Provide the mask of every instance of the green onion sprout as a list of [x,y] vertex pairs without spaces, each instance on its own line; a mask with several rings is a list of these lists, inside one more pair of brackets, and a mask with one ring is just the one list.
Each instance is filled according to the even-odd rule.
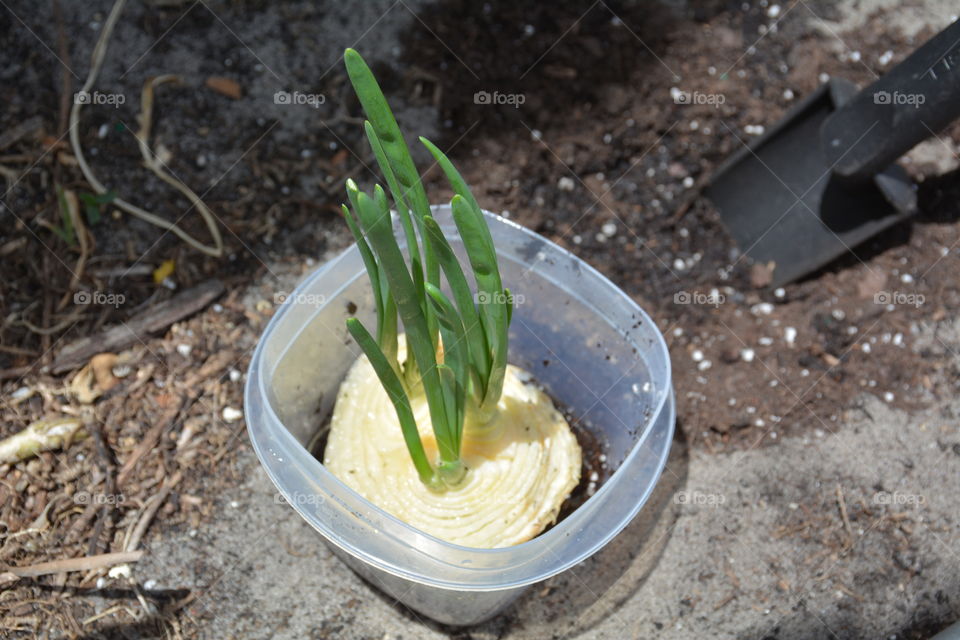
[[[431,488],[441,490],[459,483],[467,471],[460,458],[465,420],[483,425],[493,416],[502,392],[507,362],[508,330],[512,312],[512,298],[502,283],[492,237],[483,214],[465,181],[444,153],[424,137],[419,139],[435,159],[455,192],[450,205],[459,236],[465,248],[475,288],[471,288],[464,269],[431,212],[423,184],[393,114],[368,65],[354,49],[346,49],[344,57],[348,75],[366,115],[365,131],[390,193],[390,199],[379,184],[370,195],[361,191],[352,179],[345,184],[349,203],[342,206],[344,218],[357,244],[373,289],[377,325],[375,336],[355,317],[346,321],[348,331],[366,355],[396,410],[405,442],[420,479]],[[439,460],[429,461],[420,437],[409,398],[424,393],[439,453]],[[391,214],[391,201],[406,242],[406,257],[400,247]],[[401,324],[406,337],[407,357],[399,363],[398,332]],[[441,272],[444,278],[450,295],[442,289]]]

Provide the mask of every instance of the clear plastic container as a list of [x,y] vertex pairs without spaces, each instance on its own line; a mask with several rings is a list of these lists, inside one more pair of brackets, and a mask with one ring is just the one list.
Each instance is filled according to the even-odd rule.
[[[252,358],[245,394],[245,413],[253,448],[281,494],[356,572],[415,611],[443,623],[465,625],[481,622],[502,610],[527,587],[566,570],[598,551],[630,522],[648,499],[668,457],[675,421],[669,354],[663,338],[652,320],[632,300],[598,272],[567,251],[509,220],[487,213],[505,284],[514,293],[516,304],[510,331],[509,361],[533,373],[538,382],[602,441],[612,475],[583,505],[550,530],[526,543],[501,549],[468,548],[445,542],[419,531],[372,505],[333,476],[306,448],[331,410],[341,381],[360,352],[343,326],[352,309],[369,327],[374,325],[372,294],[361,258],[355,245],[318,269],[290,295],[270,322]],[[455,250],[465,257],[447,205],[433,210]]]

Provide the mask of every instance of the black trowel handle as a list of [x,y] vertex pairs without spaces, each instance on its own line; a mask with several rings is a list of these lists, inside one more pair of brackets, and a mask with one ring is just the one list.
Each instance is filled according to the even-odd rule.
[[870,180],[920,142],[936,133],[960,115],[960,21],[956,21],[915,51],[906,59],[841,106],[824,121],[821,131],[821,144],[834,174],[855,180]]

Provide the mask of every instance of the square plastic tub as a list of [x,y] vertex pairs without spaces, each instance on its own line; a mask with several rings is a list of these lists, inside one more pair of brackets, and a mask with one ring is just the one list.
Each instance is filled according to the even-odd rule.
[[[343,322],[353,312],[370,327],[375,325],[370,283],[355,245],[321,267],[290,294],[267,326],[251,362],[245,394],[245,414],[253,448],[280,493],[358,574],[417,612],[446,624],[467,625],[481,622],[505,608],[529,586],[570,568],[601,549],[635,517],[650,495],[666,462],[674,429],[675,414],[668,349],[654,322],[623,292],[583,261],[542,237],[499,216],[487,213],[505,284],[514,295],[516,304],[510,331],[509,361],[533,373],[539,383],[601,441],[612,474],[585,503],[548,531],[521,545],[496,549],[469,548],[442,541],[412,527],[377,508],[332,475],[306,448],[332,409],[340,383],[359,353]],[[437,206],[433,213],[462,260],[466,258],[448,207]]]

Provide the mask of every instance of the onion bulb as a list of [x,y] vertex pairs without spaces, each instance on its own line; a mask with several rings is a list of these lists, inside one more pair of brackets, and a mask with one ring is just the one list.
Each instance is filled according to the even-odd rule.
[[[478,548],[506,547],[527,541],[555,522],[564,501],[580,481],[581,451],[569,424],[542,389],[535,385],[530,374],[512,365],[507,366],[503,391],[493,417],[484,425],[472,424],[469,412],[464,428],[461,459],[468,471],[458,485],[442,490],[429,489],[418,476],[403,439],[396,412],[366,356],[361,356],[353,365],[338,392],[323,463],[338,478],[376,506],[421,531],[451,543]],[[422,392],[409,399],[428,458],[436,465],[439,457],[425,397]]]

